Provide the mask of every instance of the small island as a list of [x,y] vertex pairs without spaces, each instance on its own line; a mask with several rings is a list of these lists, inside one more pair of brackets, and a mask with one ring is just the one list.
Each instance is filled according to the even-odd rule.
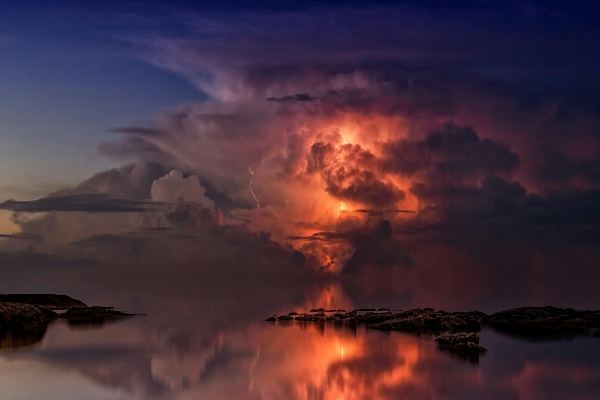
[[41,341],[48,326],[51,322],[61,319],[66,320],[70,326],[100,326],[109,321],[132,317],[134,315],[115,310],[113,307],[89,306],[82,302],[65,295],[45,294],[1,294],[0,299],[0,348],[8,348],[25,347]]

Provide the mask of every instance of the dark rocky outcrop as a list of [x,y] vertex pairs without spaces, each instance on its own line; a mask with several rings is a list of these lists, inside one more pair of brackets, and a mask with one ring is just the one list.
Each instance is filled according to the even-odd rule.
[[459,333],[459,334],[439,336],[434,340],[439,346],[467,352],[478,353],[482,353],[487,351],[485,348],[479,345],[479,336],[473,333],[469,334]]
[[547,306],[548,307],[527,307],[508,310],[489,315],[478,311],[464,312],[448,312],[441,310],[436,311],[431,308],[419,308],[406,311],[393,312],[386,308],[372,309],[359,309],[349,312],[336,311],[333,315],[325,315],[325,308],[311,309],[312,314],[302,313],[295,318],[290,315],[268,318],[267,321],[284,321],[295,320],[305,322],[318,322],[320,326],[329,321],[341,323],[348,327],[356,327],[356,323],[365,323],[370,329],[407,332],[414,334],[433,334],[440,335],[435,340],[440,350],[459,361],[476,365],[481,355],[487,350],[479,344],[479,336],[473,332],[479,332],[483,325],[489,325],[494,329],[517,338],[532,341],[558,340],[583,335],[590,335],[595,338],[600,338],[600,311],[580,311],[569,308],[565,309]]
[[38,329],[46,326],[47,320],[43,312],[37,307],[29,304],[19,303],[11,303],[5,302],[0,304],[0,331],[4,331],[18,329]]
[[425,315],[420,315],[405,317],[399,317],[391,320],[387,320],[370,326],[372,329],[383,330],[390,330],[411,332],[416,331],[433,331],[461,331],[467,329],[467,324],[461,319],[451,315],[429,314],[423,314]]
[[346,321],[368,323],[380,322],[391,318],[392,313],[388,311],[384,312],[368,312],[365,314],[358,314],[356,310],[351,312],[336,312],[328,316],[325,312],[320,311],[313,314],[308,314],[304,313],[295,318],[296,320],[303,321]]
[[487,350],[479,344],[479,338],[477,334],[465,334],[461,333],[459,334],[439,336],[434,340],[438,345],[440,350],[449,354],[460,360],[466,361],[472,364],[478,364],[480,355],[486,352]]
[[385,321],[393,318],[398,314],[393,314],[389,311],[379,312],[370,311],[365,314],[357,314],[347,319],[355,322],[366,323],[372,324]]
[[[303,321],[345,321],[368,324],[369,328],[381,330],[390,330],[421,333],[464,332],[478,332],[484,324],[489,324],[495,329],[510,332],[519,331],[518,335],[524,335],[526,331],[535,331],[533,335],[539,334],[540,329],[549,330],[545,337],[566,337],[575,333],[581,333],[590,335],[594,337],[600,337],[600,311],[580,311],[569,308],[565,309],[547,306],[548,307],[527,307],[508,310],[489,315],[479,311],[463,312],[448,312],[441,310],[435,311],[431,308],[419,308],[405,311],[393,312],[386,308],[379,308],[377,312],[372,308],[362,308],[349,312],[336,311],[331,316],[325,313],[334,311],[322,308],[312,309],[310,314],[303,313],[292,319],[292,313],[285,316],[285,320],[293,319]],[[281,320],[275,316],[267,320]]]
[[69,309],[63,314],[58,314],[58,318],[64,318],[70,320],[98,320],[120,318],[127,318],[132,316],[135,314],[129,314],[118,311],[111,307],[91,306],[93,307],[74,307]]
[[600,311],[579,310],[575,310],[571,308],[560,308],[548,306],[544,307],[525,307],[507,310],[490,315],[487,322],[493,327],[497,329],[511,329],[527,327],[529,331],[535,330],[541,333],[545,331],[548,335],[554,332],[586,332],[593,337],[598,337],[600,330]]
[[86,307],[86,304],[80,301],[65,295],[47,294],[0,294],[0,302],[17,303],[21,303],[34,305],[40,308],[53,309],[66,309],[72,307]]
[[[10,294],[0,296],[0,349],[20,347],[27,347],[41,341],[50,322],[57,319],[66,319],[70,326],[80,326],[92,323],[102,326],[105,322],[130,317],[134,315],[118,311],[111,307],[88,307],[82,302],[65,295],[41,294]],[[67,309],[64,313],[56,313],[55,309]]]
[[410,332],[433,332],[431,333],[451,331],[455,332],[462,331],[476,331],[480,329],[487,316],[479,312],[462,312],[450,313],[441,310],[437,312],[430,308],[415,309],[395,314],[388,312],[391,318],[387,318],[383,321],[370,326],[370,328],[380,330],[392,330]]
[[296,317],[296,320],[301,321],[325,321],[327,318],[324,313],[319,313],[315,314],[303,314]]
[[[480,329],[483,324],[488,320],[488,316],[484,313],[479,311],[472,311],[470,312],[455,312],[451,313],[451,315],[461,319],[467,324],[467,330],[471,330],[475,331]],[[444,312],[440,310],[439,312]]]
[[[394,313],[385,308],[380,308],[378,312],[373,309],[360,309],[349,312],[335,312],[329,316],[325,312],[334,312],[320,308],[311,310],[311,314],[302,313],[295,318],[290,318],[292,314],[266,319],[270,321],[295,319],[301,321],[346,321],[358,323],[367,323],[372,329],[387,330],[420,331],[427,331],[438,332],[445,331],[478,330],[487,317],[484,313],[476,312],[449,313],[442,311],[434,312],[432,308],[418,309]],[[369,310],[365,312],[360,310]]]

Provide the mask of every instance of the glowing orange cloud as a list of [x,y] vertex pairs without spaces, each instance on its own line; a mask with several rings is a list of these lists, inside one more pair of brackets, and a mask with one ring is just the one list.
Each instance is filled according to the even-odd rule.
[[[334,272],[341,270],[354,251],[351,245],[340,241],[333,243],[294,239],[291,243],[289,237],[310,237],[314,232],[370,228],[375,219],[374,214],[353,212],[362,209],[405,209],[418,210],[419,206],[417,199],[410,191],[413,179],[395,175],[379,168],[378,160],[382,157],[382,143],[407,137],[409,127],[401,117],[386,117],[371,113],[353,112],[323,116],[304,112],[287,115],[286,120],[272,123],[278,127],[284,124],[291,127],[281,138],[282,131],[273,127],[273,137],[277,137],[257,168],[261,167],[261,202],[252,188],[256,171],[248,168],[251,178],[248,187],[258,206],[253,210],[236,209],[233,213],[248,224],[252,230],[270,232],[272,240],[291,244],[299,250],[312,256],[312,261],[306,267],[316,267]],[[414,214],[399,214],[389,213],[384,216],[396,223],[412,218]],[[390,194],[386,204],[378,204],[373,200],[384,199]],[[385,192],[382,197],[377,195],[378,191]]]

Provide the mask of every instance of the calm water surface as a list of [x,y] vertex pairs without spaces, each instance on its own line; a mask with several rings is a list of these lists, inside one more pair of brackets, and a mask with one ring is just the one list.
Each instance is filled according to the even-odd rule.
[[[362,325],[327,323],[268,323],[263,320],[270,315],[322,306],[349,309],[369,305],[356,303],[335,283],[277,285],[260,280],[223,278],[216,279],[151,280],[96,281],[95,293],[73,290],[72,282],[47,288],[65,292],[70,286],[72,295],[92,304],[114,305],[121,309],[148,314],[102,326],[70,326],[62,320],[52,324],[48,330],[2,338],[0,342],[0,399],[353,399],[600,399],[600,341],[584,337],[534,338],[499,332],[486,328],[480,333],[481,343],[489,351],[477,361],[461,359],[438,350],[431,335],[417,336],[394,332],[388,333],[368,330]],[[36,291],[42,291],[44,283],[40,283]]]

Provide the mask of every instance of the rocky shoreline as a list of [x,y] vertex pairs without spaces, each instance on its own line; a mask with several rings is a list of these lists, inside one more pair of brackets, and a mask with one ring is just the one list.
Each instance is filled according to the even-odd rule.
[[87,307],[86,304],[79,300],[74,299],[66,295],[46,294],[0,294],[0,303],[13,303],[28,304],[47,309],[65,309],[73,307]]
[[[391,311],[387,308],[373,309],[359,309],[347,312],[343,310],[312,309],[310,313],[300,313],[293,311],[285,315],[269,317],[266,321],[286,321],[364,323],[370,329],[386,331],[397,331],[418,334],[431,334],[437,336],[434,340],[442,351],[472,363],[477,363],[480,355],[487,351],[479,343],[479,336],[474,332],[479,332],[484,325],[489,326],[496,330],[515,335],[525,335],[529,332],[536,332],[531,334],[553,337],[567,333],[583,335],[600,338],[600,311],[580,310],[547,306],[545,307],[525,307],[507,310],[488,315],[480,311],[462,312],[448,312],[441,310],[436,311],[431,308],[420,308],[403,311],[399,310]],[[469,334],[458,332],[471,332]]]
[[479,361],[479,356],[486,353],[487,349],[479,345],[479,336],[474,333],[467,334],[463,333],[458,334],[442,335],[433,340],[438,344],[438,348],[443,352],[448,354],[459,360],[468,362],[476,365]]
[[[86,323],[101,324],[110,320],[128,318],[135,315],[118,311],[111,307],[88,306],[84,303],[65,295],[43,294],[19,294],[15,295],[0,295],[0,348],[9,347],[1,344],[11,338],[9,342],[14,342],[15,331],[45,331],[50,323],[55,320],[64,319],[70,324],[82,324]],[[65,310],[61,313],[55,311],[58,310]]]
[[593,337],[600,337],[600,311],[578,310],[546,306],[544,307],[525,307],[503,311],[488,315],[480,311],[460,312],[448,312],[441,310],[436,311],[431,308],[420,308],[403,311],[404,310],[391,311],[387,309],[359,309],[351,311],[339,310],[312,309],[310,313],[300,313],[293,311],[285,315],[268,317],[266,321],[342,321],[366,323],[370,329],[396,331],[433,333],[444,332],[478,332],[483,325],[500,326],[526,326],[550,329],[567,329],[586,332]]

